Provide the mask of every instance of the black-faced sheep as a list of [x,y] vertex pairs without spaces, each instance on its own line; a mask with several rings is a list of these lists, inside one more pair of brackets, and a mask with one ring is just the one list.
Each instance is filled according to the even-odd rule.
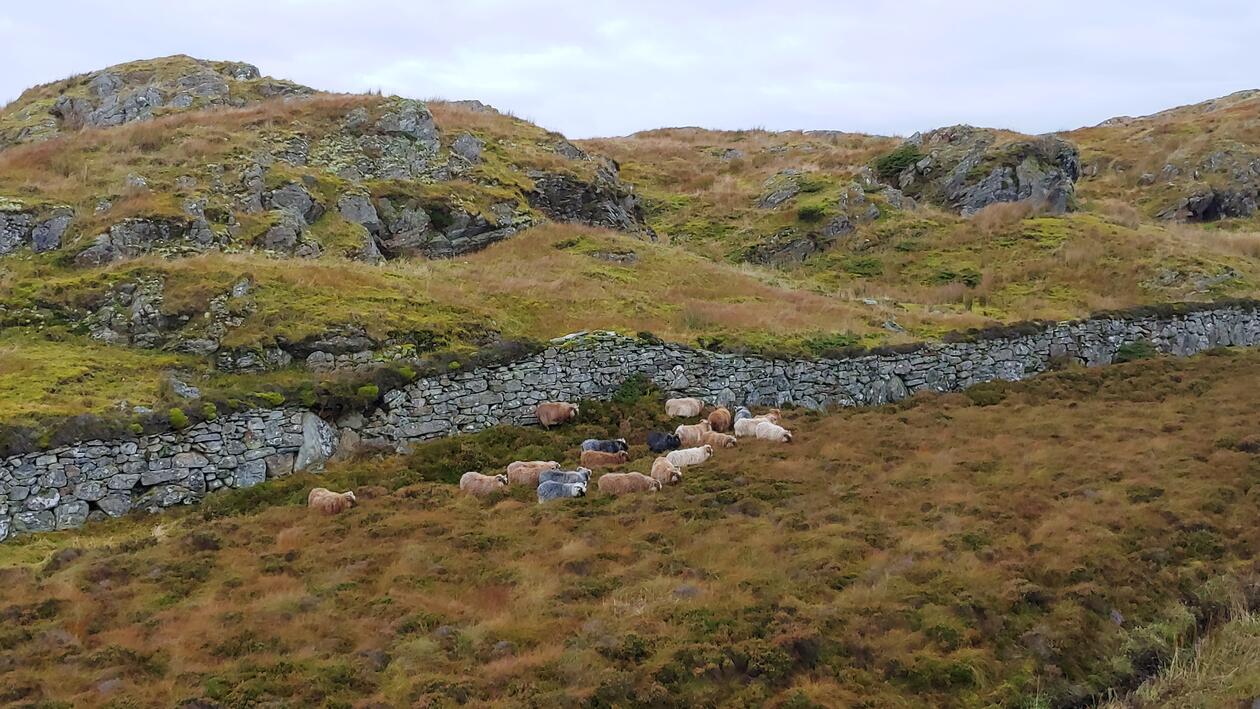
[[647,439],[648,446],[651,451],[657,453],[662,453],[682,447],[681,442],[677,434],[658,432],[653,431],[648,434]]
[[540,504],[548,501],[586,496],[587,483],[563,483],[552,481],[541,482],[537,490],[538,500]]
[[583,467],[575,471],[549,470],[541,473],[539,479],[539,484],[546,482],[571,483],[589,483],[591,472],[589,469]]
[[609,453],[615,453],[629,450],[628,444],[624,438],[610,440],[592,439],[588,439],[582,442],[581,446],[581,450],[586,451],[597,451]]

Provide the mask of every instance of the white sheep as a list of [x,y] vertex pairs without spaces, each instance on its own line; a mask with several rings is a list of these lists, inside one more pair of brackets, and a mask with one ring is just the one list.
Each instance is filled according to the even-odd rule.
[[666,414],[671,417],[691,417],[698,416],[704,407],[704,403],[701,399],[695,398],[675,398],[669,399],[665,402]]
[[672,451],[665,456],[669,463],[680,468],[687,466],[698,465],[708,460],[713,455],[713,449],[711,445],[703,445],[703,446]]

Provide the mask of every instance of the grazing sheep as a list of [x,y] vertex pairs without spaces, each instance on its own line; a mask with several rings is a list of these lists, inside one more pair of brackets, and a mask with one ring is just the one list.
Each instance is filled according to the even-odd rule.
[[699,415],[704,406],[704,402],[696,398],[677,398],[675,399],[668,399],[665,404],[666,408],[666,414],[671,417],[694,417]]
[[737,438],[732,435],[710,431],[703,436],[700,442],[706,444],[713,446],[715,448],[733,448],[737,446]]
[[741,406],[736,409],[734,416],[734,421],[738,421],[744,419],[752,418],[752,414],[748,408]]
[[713,448],[711,445],[704,445],[699,447],[682,449],[670,452],[666,455],[666,459],[672,464],[678,467],[683,467],[693,465],[698,465],[706,461],[712,456]]
[[763,420],[751,418],[745,418],[734,421],[733,432],[738,437],[744,437],[755,436],[756,426]]
[[580,463],[583,467],[590,468],[616,466],[624,464],[629,460],[629,453],[626,451],[619,451],[616,453],[607,453],[600,451],[594,451],[588,450],[582,452],[580,459]]
[[539,479],[539,484],[546,482],[571,483],[590,483],[591,471],[584,467],[574,471],[549,470],[541,473]]
[[356,505],[357,501],[354,491],[335,493],[325,488],[320,487],[312,489],[308,495],[308,507],[315,509],[325,514],[332,515],[338,514]]
[[618,495],[637,492],[659,491],[663,486],[662,482],[637,472],[627,473],[608,473],[600,477],[597,484],[601,493],[612,495]]
[[779,409],[773,409],[765,414],[748,418],[737,419],[735,422],[734,431],[735,435],[741,437],[754,436],[757,424],[764,422],[768,422],[778,424],[780,420],[780,413]]
[[681,425],[676,428],[675,433],[678,437],[682,446],[691,447],[700,445],[702,437],[711,430],[709,422],[703,419],[700,423],[692,425]]
[[786,429],[776,424],[769,421],[760,421],[755,430],[755,436],[759,439],[777,442],[790,443],[792,440],[792,433]]
[[647,440],[648,446],[651,451],[657,453],[661,453],[676,449],[681,447],[681,442],[677,434],[657,432],[653,431],[648,433]]
[[707,418],[712,430],[721,433],[726,433],[731,429],[732,421],[732,417],[730,411],[724,407],[719,407],[709,414]]
[[503,474],[491,476],[482,474],[478,472],[466,472],[461,476],[459,484],[460,489],[467,494],[475,496],[485,496],[504,491],[509,483],[508,476]]
[[651,470],[651,477],[663,484],[676,484],[682,481],[682,472],[678,467],[669,462],[668,458],[662,457],[657,457],[653,463]]
[[510,483],[516,485],[526,485],[534,488],[538,485],[540,473],[547,470],[559,469],[559,464],[555,461],[515,461],[507,466],[506,474]]
[[582,497],[586,495],[587,483],[564,483],[552,481],[541,482],[537,489],[537,495],[539,504],[552,500]]
[[579,405],[567,402],[544,402],[536,407],[536,415],[541,425],[546,428],[573,420],[579,415]]
[[609,453],[613,453],[630,450],[628,444],[624,438],[610,440],[588,439],[582,442],[581,446],[581,450],[586,451],[599,451]]

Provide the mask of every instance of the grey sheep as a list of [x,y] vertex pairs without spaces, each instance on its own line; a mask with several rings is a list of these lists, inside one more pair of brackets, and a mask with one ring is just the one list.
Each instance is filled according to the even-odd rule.
[[616,453],[622,451],[628,451],[629,447],[627,441],[623,438],[611,440],[589,439],[582,442],[581,447],[581,451],[596,451],[610,453]]
[[741,406],[736,409],[734,416],[734,420],[737,421],[744,419],[752,418],[751,411],[745,407]]
[[591,476],[591,471],[586,468],[580,468],[576,471],[571,471],[551,470],[540,473],[539,478],[540,485],[546,482],[553,482],[565,484],[577,483],[588,484]]
[[583,482],[567,483],[552,481],[548,481],[540,483],[537,492],[539,504],[549,501],[561,499],[584,497],[587,489],[587,484]]

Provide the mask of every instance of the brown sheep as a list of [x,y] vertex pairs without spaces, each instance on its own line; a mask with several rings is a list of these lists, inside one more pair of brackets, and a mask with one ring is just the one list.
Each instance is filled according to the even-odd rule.
[[539,476],[543,471],[555,469],[559,469],[559,464],[554,461],[515,461],[507,466],[506,474],[510,484],[519,485],[525,485],[536,488],[539,483]]
[[466,472],[461,476],[459,484],[460,490],[470,495],[477,496],[486,496],[506,490],[508,483],[508,477],[503,474],[492,476],[482,474],[478,472]]
[[691,447],[700,445],[702,437],[711,430],[708,420],[702,420],[698,424],[690,425],[681,425],[676,428],[675,433],[679,438],[680,444],[684,447]]
[[335,493],[325,488],[313,488],[308,495],[308,507],[329,515],[336,515],[356,505],[357,501],[354,491]]
[[579,405],[567,402],[546,402],[539,405],[536,409],[536,415],[541,425],[545,428],[568,422],[576,418],[579,413]]
[[737,438],[732,435],[712,431],[705,434],[701,439],[700,443],[710,445],[715,448],[733,448],[737,446]]
[[671,417],[693,417],[699,415],[704,406],[704,402],[700,399],[696,398],[676,398],[665,401],[666,414]]
[[599,478],[597,485],[601,493],[612,495],[617,495],[629,493],[655,491],[662,489],[663,485],[660,481],[636,472],[628,473],[608,473]]
[[625,464],[629,459],[629,453],[626,451],[620,451],[616,453],[608,453],[600,451],[583,451],[580,457],[580,465],[587,468],[606,467],[617,466]]
[[650,476],[663,484],[676,484],[682,481],[682,472],[678,467],[669,462],[667,458],[663,457],[658,457],[653,463]]
[[724,407],[719,407],[710,413],[707,419],[713,431],[723,433],[730,431],[732,424],[732,416],[730,411]]

